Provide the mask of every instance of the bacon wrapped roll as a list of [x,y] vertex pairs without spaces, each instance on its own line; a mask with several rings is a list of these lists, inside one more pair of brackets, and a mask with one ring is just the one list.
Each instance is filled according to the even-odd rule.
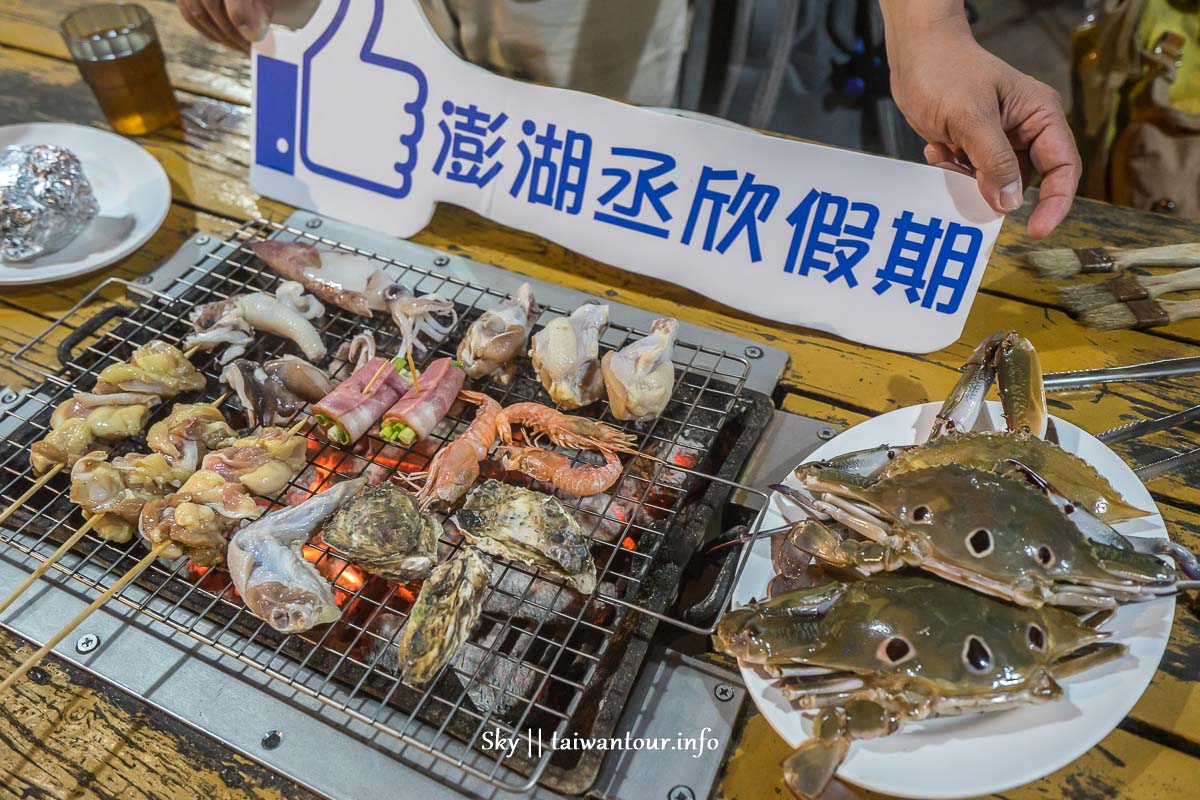
[[448,412],[462,387],[466,376],[460,364],[447,357],[435,360],[419,377],[420,390],[408,392],[385,412],[380,433],[381,437],[390,442],[409,444],[428,436]]
[[[313,407],[313,415],[330,440],[342,444],[351,444],[363,436],[382,417],[384,413],[412,388],[407,369],[382,358],[371,358],[332,392]],[[369,384],[371,390],[363,392]]]

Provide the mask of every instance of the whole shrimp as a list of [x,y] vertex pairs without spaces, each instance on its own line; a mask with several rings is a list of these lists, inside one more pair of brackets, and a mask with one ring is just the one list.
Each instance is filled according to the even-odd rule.
[[621,475],[623,465],[612,450],[600,449],[605,459],[605,465],[597,466],[586,464],[572,467],[569,458],[562,454],[533,447],[503,447],[498,450],[501,462],[505,469],[516,471],[552,485],[557,489],[571,495],[581,497],[599,494],[610,488]]
[[437,452],[426,471],[412,474],[413,478],[424,478],[424,482],[417,494],[420,509],[425,512],[437,502],[449,507],[455,505],[468,491],[480,474],[479,462],[486,458],[496,438],[496,419],[501,410],[500,404],[486,394],[462,389],[457,397],[477,406],[474,420],[460,436]]
[[630,453],[638,452],[633,446],[635,437],[606,424],[583,417],[565,414],[542,404],[531,402],[522,402],[505,407],[496,417],[496,430],[501,440],[507,445],[512,445],[512,425],[521,425],[531,429],[535,434],[534,440],[543,435],[560,447]]

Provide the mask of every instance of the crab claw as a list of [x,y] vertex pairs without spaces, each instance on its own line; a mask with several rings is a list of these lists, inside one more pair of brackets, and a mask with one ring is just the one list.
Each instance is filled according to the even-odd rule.
[[838,736],[828,740],[814,738],[803,744],[782,762],[785,782],[789,788],[797,797],[809,800],[819,797],[833,777],[837,769],[848,753],[850,742],[849,737]]

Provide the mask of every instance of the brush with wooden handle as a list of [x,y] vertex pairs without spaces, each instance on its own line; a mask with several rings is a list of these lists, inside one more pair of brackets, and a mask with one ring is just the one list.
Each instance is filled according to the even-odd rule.
[[1119,275],[1099,283],[1062,286],[1059,291],[1060,301],[1073,316],[1114,303],[1153,299],[1165,294],[1200,289],[1200,268],[1193,268],[1180,272],[1163,275],[1147,276],[1133,274]]
[[1114,303],[1082,313],[1079,318],[1082,323],[1091,328],[1103,330],[1135,329],[1139,330],[1173,324],[1184,320],[1200,317],[1200,300],[1184,301],[1160,300],[1147,299],[1121,303]]
[[1133,267],[1187,267],[1200,266],[1200,242],[1135,249],[1125,248],[1091,248],[1047,250],[1028,253],[1027,259],[1031,267],[1044,277],[1063,278],[1082,273],[1088,274],[1114,273]]

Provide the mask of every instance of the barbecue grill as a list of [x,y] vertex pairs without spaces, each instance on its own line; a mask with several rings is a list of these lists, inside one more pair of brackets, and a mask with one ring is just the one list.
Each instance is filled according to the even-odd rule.
[[[710,620],[684,620],[673,609],[685,569],[701,545],[735,523],[754,527],[765,495],[736,481],[773,412],[769,395],[787,359],[782,352],[683,323],[675,349],[676,385],[664,415],[647,424],[620,423],[603,403],[585,412],[635,435],[639,449],[658,458],[629,458],[620,482],[600,498],[562,498],[592,541],[600,587],[586,599],[523,566],[496,561],[480,625],[438,681],[419,692],[401,684],[393,670],[395,641],[414,597],[412,587],[390,584],[360,571],[315,540],[305,554],[335,586],[343,620],[297,635],[280,635],[246,611],[225,574],[181,562],[154,564],[116,596],[140,627],[204,644],[192,652],[227,669],[253,668],[270,680],[254,680],[260,688],[356,732],[379,751],[397,752],[430,774],[463,774],[482,787],[510,792],[585,793],[601,773],[604,751],[556,752],[545,745],[556,737],[613,735],[659,622],[706,634]],[[198,236],[143,284],[109,279],[22,349],[14,361],[46,376],[36,389],[3,399],[8,410],[0,419],[0,506],[25,494],[35,480],[28,467],[29,445],[46,435],[52,408],[78,390],[89,391],[102,369],[153,338],[179,345],[190,330],[187,315],[195,306],[247,291],[273,291],[281,279],[258,262],[246,245],[265,238],[299,240],[367,255],[393,279],[420,294],[435,292],[455,302],[460,319],[456,329],[417,357],[418,368],[453,351],[469,323],[523,282],[521,276],[299,212],[283,224],[261,220],[244,224],[223,241]],[[370,436],[353,448],[334,445],[310,429],[307,465],[272,502],[294,505],[335,482],[363,475],[375,483],[424,469],[435,451],[469,424],[453,413],[428,440],[406,448]],[[42,560],[83,522],[68,496],[69,477],[64,471],[26,501],[1,531],[4,558],[31,569],[31,559]],[[92,594],[108,587],[141,557],[142,544],[116,545],[91,533],[53,567]],[[393,352],[400,336],[388,318],[363,319],[330,306],[318,326],[331,351],[358,331],[369,327],[384,353]],[[613,303],[602,349],[620,348],[648,331],[651,314]],[[485,382],[475,386],[504,404],[549,399],[525,359],[515,380],[507,387]],[[534,281],[542,323],[590,299],[580,293]],[[215,352],[191,358],[209,381],[202,395],[177,398],[185,403],[212,400],[223,391]],[[298,351],[291,342],[262,333],[245,357],[258,360]],[[736,557],[726,564],[708,607],[719,606],[741,563]],[[54,347],[61,370],[47,372],[30,357]],[[512,752],[487,745],[499,735],[520,743]],[[461,544],[450,527],[442,537],[443,555]],[[222,408],[237,426],[241,415],[235,398]],[[146,450],[144,441],[133,440],[121,450]],[[505,479],[546,490],[528,479],[510,475]],[[745,507],[727,503],[734,488]],[[115,300],[94,314],[98,301]],[[569,452],[581,464],[589,454]]]

